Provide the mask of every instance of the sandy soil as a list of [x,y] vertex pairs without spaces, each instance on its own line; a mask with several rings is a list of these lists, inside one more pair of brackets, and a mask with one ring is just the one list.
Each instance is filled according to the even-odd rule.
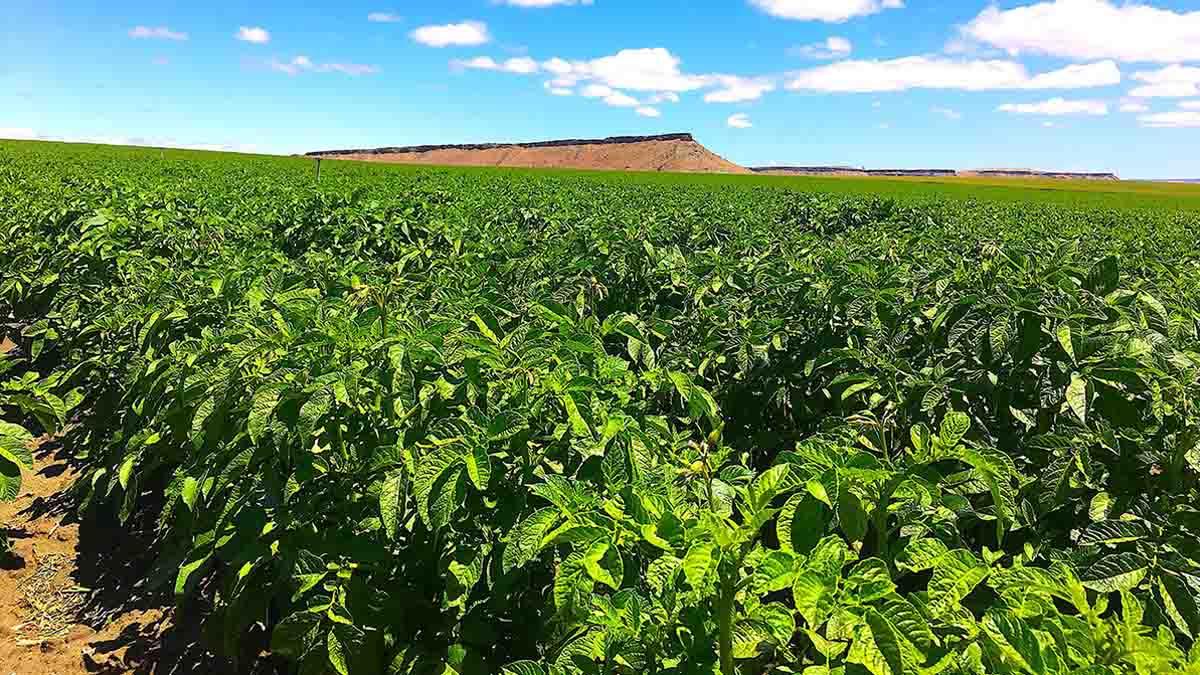
[[0,504],[0,523],[14,546],[11,554],[0,561],[0,675],[77,675],[85,673],[144,673],[148,674],[264,672],[261,662],[239,669],[230,661],[213,655],[202,646],[199,616],[178,616],[169,595],[141,588],[152,555],[143,533],[90,519],[80,524],[67,491],[77,475],[54,440],[42,439],[32,472],[26,473],[18,500]]
[[748,170],[722,158],[698,143],[690,141],[644,141],[618,144],[592,144],[552,147],[533,147],[507,146],[485,149],[467,149],[449,148],[426,151],[380,154],[355,154],[339,155],[332,158],[391,163],[422,164],[453,166],[480,166],[682,172],[711,173],[748,173]]

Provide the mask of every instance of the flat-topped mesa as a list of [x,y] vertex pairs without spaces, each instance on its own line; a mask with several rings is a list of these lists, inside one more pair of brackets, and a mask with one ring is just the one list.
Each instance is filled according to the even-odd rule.
[[355,150],[337,150],[308,153],[310,157],[390,163],[453,166],[512,167],[532,168],[708,173],[748,173],[745,169],[715,154],[696,141],[690,132],[647,136],[619,136],[597,139],[567,139],[535,142],[405,146]]
[[1121,180],[1117,174],[1109,172],[1066,172],[1023,169],[983,169],[979,170],[960,172],[960,175],[986,177],[1042,178],[1050,179],[1108,180],[1112,181]]
[[462,150],[467,151],[512,148],[523,148],[527,149],[595,145],[615,145],[648,142],[664,142],[675,141],[695,143],[695,139],[691,133],[674,133],[669,134],[638,136],[616,136],[597,139],[567,139],[530,142],[427,145],[385,147],[370,149],[356,149],[309,152],[305,155],[313,157],[319,156],[326,157],[344,155],[383,154],[422,153],[443,150]]

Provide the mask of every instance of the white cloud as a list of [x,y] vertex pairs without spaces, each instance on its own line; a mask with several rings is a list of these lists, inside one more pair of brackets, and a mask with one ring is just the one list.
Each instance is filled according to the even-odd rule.
[[1186,110],[1200,110],[1200,100],[1194,100],[1192,101],[1187,101],[1179,103],[1179,107]]
[[590,98],[603,98],[612,95],[613,89],[607,86],[598,84],[592,84],[584,87],[581,92],[582,96]]
[[745,78],[734,76],[715,75],[710,77],[712,82],[718,85],[719,89],[707,93],[704,97],[704,102],[717,103],[734,103],[755,100],[776,88],[775,84],[766,78]]
[[1200,59],[1200,11],[1182,13],[1153,7],[1141,2],[1123,2],[1119,5],[1109,0],[1052,0],[1005,11],[992,5],[961,29],[964,36],[1006,50],[1011,54],[1034,53],[1074,59],[1116,59],[1121,61],[1170,63]]
[[622,92],[616,91],[611,94],[603,98],[603,102],[608,105],[618,107],[635,107],[641,105],[636,99]]
[[656,108],[647,106],[644,106],[636,108],[635,113],[643,117],[656,118],[661,117],[661,112]]
[[593,98],[603,98],[608,95],[591,95],[587,92],[604,91],[627,91],[647,94],[643,103],[650,105],[666,102],[678,102],[682,93],[700,90],[709,90],[704,100],[708,102],[725,103],[755,100],[778,86],[769,78],[716,74],[692,74],[682,71],[680,59],[664,48],[623,49],[615,54],[589,60],[569,60],[557,57],[539,62],[530,59],[508,60],[503,65],[488,57],[478,57],[464,61],[452,61],[451,66],[457,68],[472,68],[526,74],[544,71],[554,76],[543,85],[548,89],[573,89],[583,87],[581,94]]
[[1195,128],[1200,127],[1200,111],[1175,111],[1161,113],[1142,115],[1138,119],[1142,126],[1154,128]]
[[572,96],[576,93],[572,88],[566,87],[559,87],[551,86],[553,83],[547,82],[544,86],[551,95],[564,97],[568,96]]
[[0,127],[0,138],[15,140],[25,140],[37,138],[37,135],[33,129],[21,127]]
[[663,92],[665,93],[656,94],[646,99],[646,102],[650,104],[657,104],[666,102],[677,103],[680,101],[680,96],[673,92]]
[[503,71],[519,74],[530,74],[538,72],[539,68],[539,64],[534,59],[526,57],[517,57],[506,60],[501,67]]
[[832,36],[823,41],[798,47],[794,47],[788,50],[790,54],[807,58],[818,59],[831,59],[844,58],[852,52],[853,48],[851,41],[842,37]]
[[491,39],[486,24],[478,21],[465,21],[460,23],[440,25],[431,25],[419,27],[411,33],[412,39],[419,43],[427,46],[440,48],[451,46],[475,46],[488,43]]
[[1135,101],[1123,101],[1119,108],[1120,112],[1125,113],[1144,113],[1150,111],[1150,107],[1143,103]]
[[1057,97],[1042,102],[1017,104],[1004,104],[998,107],[998,111],[1019,114],[1044,115],[1052,116],[1073,115],[1089,115],[1098,116],[1107,115],[1109,111],[1108,105],[1104,101],[1088,100],[1068,100]]
[[851,18],[879,13],[885,9],[903,8],[905,3],[901,0],[750,0],[750,4],[771,15],[781,18],[797,20],[812,20],[836,23],[844,22]]
[[469,59],[452,61],[452,65],[459,68],[469,69],[492,70],[500,70],[500,64],[490,57],[483,56]]
[[496,4],[500,4],[517,7],[526,8],[544,8],[556,6],[592,5],[594,0],[495,0]]
[[1129,92],[1130,96],[1141,98],[1166,97],[1181,98],[1200,96],[1200,67],[1191,67],[1174,64],[1158,70],[1138,72],[1134,73],[1132,78],[1145,84]]
[[931,108],[931,112],[944,117],[950,120],[958,120],[962,119],[962,114],[952,109],[945,107],[940,107],[936,106]]
[[844,61],[794,73],[787,85],[787,89],[829,92],[883,92],[913,89],[953,89],[971,91],[1035,89],[1075,89],[1119,84],[1122,76],[1114,61],[1105,61],[1083,65],[1073,65],[1059,70],[1031,76],[1021,63],[1002,60],[957,60],[934,56],[914,56],[884,61]]
[[751,128],[753,125],[748,115],[744,113],[738,113],[730,116],[726,121],[727,126],[738,129],[744,129]]
[[585,63],[577,70],[578,74],[588,76],[615,88],[643,91],[661,91],[684,92],[701,88],[706,85],[703,78],[682,73],[680,69],[680,59],[663,48],[624,49],[613,55],[595,59]]
[[165,26],[151,27],[138,25],[129,31],[129,36],[138,39],[160,39],[176,41],[186,41],[189,37],[187,33],[174,31]]
[[397,13],[380,11],[368,13],[367,19],[369,22],[382,23],[397,23],[403,21],[403,17]]
[[271,69],[291,75],[298,75],[304,72],[329,73],[335,72],[355,77],[365,75],[376,74],[381,71],[378,67],[364,64],[344,63],[314,63],[308,56],[298,55],[289,61],[283,62],[274,59],[268,64]]
[[270,42],[270,33],[266,30],[260,27],[251,27],[241,26],[235,36],[237,40],[258,44],[264,44]]

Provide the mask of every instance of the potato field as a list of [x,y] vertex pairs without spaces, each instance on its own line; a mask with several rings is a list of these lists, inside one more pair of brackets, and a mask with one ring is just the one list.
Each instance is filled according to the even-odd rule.
[[157,567],[145,582],[205,609],[213,649],[236,655],[256,638],[295,674],[1013,675],[1200,674],[1200,199],[1149,194],[1105,200],[1044,198],[1033,189],[1008,199],[971,198],[895,181],[887,195],[811,189],[799,180],[392,167],[325,161],[319,185],[307,159],[9,142],[0,145],[0,335],[15,347],[0,359],[0,496],[14,497],[31,462],[31,438],[55,434],[83,472],[72,507],[152,524]]

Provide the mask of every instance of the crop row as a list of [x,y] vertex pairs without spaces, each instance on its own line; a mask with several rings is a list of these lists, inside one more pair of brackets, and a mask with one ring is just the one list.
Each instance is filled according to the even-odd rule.
[[81,508],[156,519],[157,582],[213,604],[209,620],[231,654],[256,624],[271,630],[271,650],[305,673],[777,673],[898,675],[912,673],[1200,673],[1200,563],[1200,266],[1193,215],[1164,208],[1118,210],[805,194],[777,188],[562,175],[336,166],[317,187],[303,162],[29,145],[6,149],[0,179],[0,309],[18,344],[0,399],[12,421],[57,432],[86,471],[77,488]]

